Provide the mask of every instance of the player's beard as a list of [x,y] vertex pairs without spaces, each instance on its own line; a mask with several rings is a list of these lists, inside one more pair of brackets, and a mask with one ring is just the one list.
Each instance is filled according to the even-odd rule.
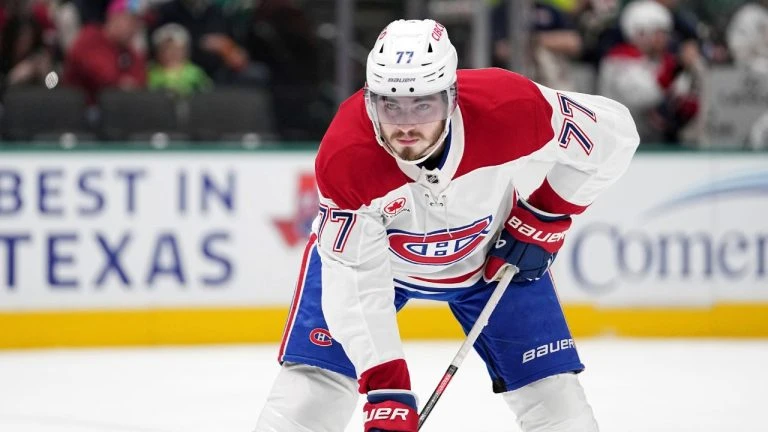
[[[440,127],[430,134],[426,135],[418,132],[411,133],[407,133],[400,131],[395,132],[388,136],[385,141],[390,150],[400,158],[406,161],[414,161],[419,159],[430,153],[434,149],[442,144],[440,140],[444,126],[444,121]],[[390,144],[401,138],[412,139],[416,138],[430,143],[426,148],[419,149],[414,146],[400,146],[399,150],[396,146]]]

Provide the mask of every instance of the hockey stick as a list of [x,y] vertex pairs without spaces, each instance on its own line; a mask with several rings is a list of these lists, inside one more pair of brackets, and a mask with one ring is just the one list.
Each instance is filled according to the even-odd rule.
[[514,275],[518,272],[518,267],[510,266],[504,270],[500,281],[484,307],[453,360],[419,415],[418,430],[420,430],[429,415],[440,398],[482,331],[487,324],[490,316],[494,310],[500,299],[508,287]]

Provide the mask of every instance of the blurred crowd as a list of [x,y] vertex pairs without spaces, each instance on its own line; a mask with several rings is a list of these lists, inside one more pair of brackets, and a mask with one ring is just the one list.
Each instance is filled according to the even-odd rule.
[[[90,106],[98,107],[100,93],[105,89],[164,91],[179,98],[226,87],[262,88],[270,93],[279,136],[284,139],[319,139],[335,107],[332,64],[321,53],[318,25],[302,3],[289,0],[0,0],[0,96],[16,86],[67,86],[82,89]],[[698,141],[702,135],[703,90],[708,70],[719,65],[732,65],[761,80],[768,80],[768,0],[632,0],[536,0],[530,12],[530,48],[526,53],[530,77],[545,85],[560,89],[596,92],[623,102],[633,112],[644,141],[675,143]],[[507,29],[508,14],[505,0],[489,0],[493,66],[508,67],[512,54]],[[573,71],[576,64],[592,72],[586,86]],[[465,67],[470,55],[459,56]],[[371,41],[358,41],[363,47]]]
[[[532,66],[531,74],[541,83],[554,88],[595,92],[622,102],[632,111],[644,142],[669,143],[698,143],[704,136],[704,104],[719,102],[706,99],[704,84],[710,68],[729,65],[739,69],[758,80],[768,84],[768,1],[714,0],[685,1],[681,0],[539,0],[534,2],[530,27],[531,32],[528,64]],[[505,2],[499,0],[493,10],[492,23],[494,65],[503,66],[509,63],[510,49],[506,29],[507,15]],[[586,64],[595,77],[593,86],[575,81],[574,63]],[[768,145],[765,138],[761,138],[763,146]]]
[[307,15],[289,0],[242,1],[238,0],[0,0],[0,94],[17,85],[56,85],[60,79],[62,85],[83,89],[89,105],[97,107],[100,93],[105,89],[164,91],[180,97],[224,87],[263,88],[271,93],[275,115],[281,134],[291,140],[316,137],[322,127],[312,115],[304,113],[320,96],[317,43]]

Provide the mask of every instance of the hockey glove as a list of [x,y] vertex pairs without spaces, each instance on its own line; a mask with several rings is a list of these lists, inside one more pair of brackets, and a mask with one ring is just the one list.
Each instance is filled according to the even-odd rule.
[[406,390],[388,390],[372,390],[367,395],[367,402],[364,406],[364,432],[417,432],[418,428],[417,398],[413,392]]
[[520,198],[512,210],[497,241],[491,250],[485,266],[484,277],[488,282],[500,278],[500,273],[505,264],[515,265],[520,271],[513,277],[512,282],[527,282],[540,279],[551,265],[564,241],[565,234],[571,224],[571,218],[567,215],[553,215],[536,209]]

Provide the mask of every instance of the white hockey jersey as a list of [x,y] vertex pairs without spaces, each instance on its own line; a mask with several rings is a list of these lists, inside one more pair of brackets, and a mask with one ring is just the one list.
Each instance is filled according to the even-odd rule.
[[579,214],[626,170],[639,141],[632,117],[624,106],[605,97],[552,90],[503,69],[458,70],[458,107],[451,119],[451,132],[442,167],[432,170],[399,162],[378,145],[360,91],[342,104],[320,145],[315,167],[322,208],[313,228],[317,235],[322,263],[322,308],[332,337],[340,342],[359,374],[374,366],[403,357],[393,302],[394,286],[428,292],[469,287],[481,278],[486,256],[515,201],[515,173],[525,159],[534,156],[554,163],[542,185],[527,198],[532,205],[549,213]]

